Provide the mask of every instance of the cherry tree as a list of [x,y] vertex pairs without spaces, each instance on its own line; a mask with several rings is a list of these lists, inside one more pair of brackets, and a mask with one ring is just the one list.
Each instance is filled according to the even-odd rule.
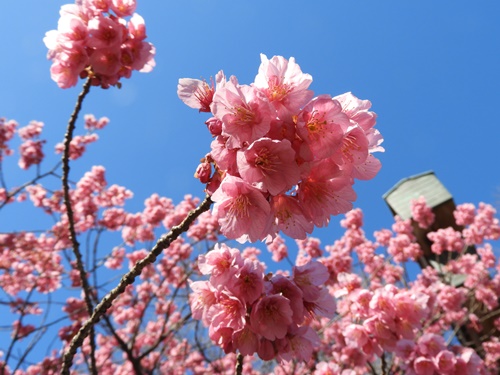
[[[0,164],[14,161],[12,143],[17,136],[20,140],[18,167],[36,174],[20,186],[10,186],[0,174],[0,209],[30,202],[34,208],[51,218],[52,224],[40,231],[0,232],[0,308],[9,338],[0,344],[0,374],[224,374],[496,374],[500,355],[498,308],[500,267],[490,242],[500,238],[500,226],[492,205],[459,205],[454,214],[461,231],[450,228],[431,230],[428,235],[434,255],[450,254],[450,261],[440,270],[428,266],[412,281],[406,267],[423,255],[412,231],[412,222],[396,218],[392,230],[380,229],[371,241],[365,236],[361,209],[353,209],[355,180],[371,180],[382,167],[374,153],[384,151],[371,103],[349,93],[333,96],[310,91],[312,76],[303,72],[294,58],[262,56],[254,82],[245,84],[219,70],[210,81],[179,78],[178,97],[188,106],[208,115],[204,123],[213,139],[195,172],[204,199],[188,196],[178,203],[152,192],[141,212],[130,212],[126,203],[134,194],[125,187],[107,183],[105,167],[96,164],[80,177],[70,176],[71,162],[82,157],[111,120],[86,113],[81,124],[83,102],[93,89],[118,89],[134,71],[152,72],[156,48],[147,40],[145,20],[137,14],[135,0],[85,0],[62,6],[57,27],[45,35],[52,80],[63,89],[83,83],[61,144],[52,145],[62,161],[51,167],[44,165],[48,144],[43,138],[44,123],[36,120],[21,128],[15,120],[0,118]],[[332,216],[344,214],[342,237],[324,247],[312,234],[314,228],[328,226]],[[412,203],[413,221],[423,228],[432,228],[434,217],[422,198]],[[482,334],[477,347],[457,340],[458,331],[465,328]],[[276,264],[266,264],[259,256],[265,246]],[[464,283],[453,285],[449,275],[461,275]],[[249,243],[262,242],[260,249]],[[467,250],[477,245],[475,254]]]

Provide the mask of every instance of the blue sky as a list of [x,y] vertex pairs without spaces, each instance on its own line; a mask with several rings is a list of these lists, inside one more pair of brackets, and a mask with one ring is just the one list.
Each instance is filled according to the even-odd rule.
[[[71,176],[75,181],[93,165],[105,165],[108,182],[123,185],[135,192],[135,198],[126,206],[132,211],[142,211],[144,199],[155,192],[179,202],[186,193],[202,197],[203,186],[192,177],[198,161],[208,152],[211,138],[203,123],[207,117],[185,106],[176,96],[177,80],[182,77],[209,78],[222,68],[227,75],[235,74],[242,83],[252,83],[260,63],[259,54],[294,56],[304,72],[312,74],[314,93],[337,95],[351,90],[359,98],[371,100],[378,117],[377,127],[384,136],[386,152],[378,155],[384,165],[375,180],[355,183],[358,199],[354,206],[364,209],[367,233],[391,225],[392,217],[382,198],[383,194],[403,178],[433,169],[458,203],[487,201],[500,205],[500,121],[497,113],[500,100],[500,2],[453,0],[383,1],[213,0],[152,1],[139,0],[137,12],[145,18],[149,39],[157,48],[157,67],[149,74],[136,73],[118,89],[101,90],[93,88],[81,112],[110,117],[111,125],[99,133],[100,141],[90,147],[85,157],[72,165]],[[58,10],[65,0],[0,1],[2,50],[0,61],[0,117],[15,119],[24,127],[31,119],[45,122],[44,136],[48,141],[44,151],[49,156],[44,168],[51,167],[60,157],[53,154],[53,145],[61,140],[81,86],[62,91],[50,78],[43,37],[46,31],[57,28]],[[35,218],[16,206],[4,208],[0,216],[0,232],[17,229],[41,229],[43,218]],[[17,157],[10,157],[3,166],[9,186],[23,183],[34,175],[34,171],[22,172],[17,168]],[[335,219],[331,226],[315,232],[326,245],[339,237],[341,232]],[[75,134],[83,134],[81,121]]]
[[[176,96],[177,79],[183,77],[208,78],[221,69],[237,76],[242,83],[251,83],[260,63],[259,54],[293,56],[304,71],[313,76],[312,88],[316,94],[339,94],[350,90],[358,97],[371,100],[378,117],[377,127],[384,136],[386,152],[378,155],[384,165],[375,180],[356,183],[355,189],[359,197],[355,205],[364,209],[368,232],[391,224],[391,216],[381,196],[402,178],[430,170],[434,171],[458,202],[500,202],[499,154],[500,132],[496,106],[500,101],[500,22],[500,3],[493,1],[320,1],[223,0],[139,1],[137,12],[145,18],[149,39],[157,48],[157,67],[149,74],[135,73],[131,80],[124,81],[122,89],[92,89],[82,112],[109,117],[112,123],[100,134],[100,142],[91,146],[86,157],[73,165],[72,174],[74,180],[96,163],[105,165],[109,182],[124,185],[136,194],[129,206],[132,210],[142,210],[144,199],[155,192],[179,201],[185,193],[202,196],[202,187],[192,176],[200,158],[209,150],[210,137],[203,124],[207,117],[187,107]],[[15,119],[23,126],[33,119],[45,122],[46,152],[55,161],[52,145],[61,140],[80,87],[62,91],[50,78],[43,37],[46,31],[57,28],[59,7],[67,1],[2,1],[0,11],[4,16],[0,28],[3,51],[0,61],[0,116]],[[9,185],[26,181],[34,172],[22,173],[11,163],[4,166]],[[335,226],[318,232],[326,243],[337,238],[341,231]],[[9,227],[14,222],[2,215],[0,226]],[[76,134],[84,132],[80,121]],[[16,211],[8,211],[15,217],[21,215]]]

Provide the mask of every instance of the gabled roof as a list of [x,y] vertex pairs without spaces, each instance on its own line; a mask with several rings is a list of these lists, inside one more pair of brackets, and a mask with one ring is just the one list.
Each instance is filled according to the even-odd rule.
[[400,180],[396,185],[383,195],[383,198],[389,206],[391,210],[405,220],[411,218],[410,200],[417,199],[421,196],[425,197],[427,205],[431,207],[435,207],[442,203],[452,199],[452,196],[444,186],[438,179],[433,171],[429,171]]

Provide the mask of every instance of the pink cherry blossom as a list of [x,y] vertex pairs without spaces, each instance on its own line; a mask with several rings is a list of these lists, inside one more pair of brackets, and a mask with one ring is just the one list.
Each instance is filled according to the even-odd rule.
[[492,368],[496,367],[496,363],[500,358],[500,343],[497,337],[492,337],[492,338],[484,343],[483,342],[483,347],[486,353],[485,359],[486,365],[492,367]]
[[220,136],[222,133],[222,121],[214,117],[211,118],[205,122],[210,133],[215,137]]
[[253,331],[269,340],[284,338],[287,332],[289,324],[292,324],[292,318],[293,312],[290,306],[290,301],[285,297],[278,295],[263,296],[255,305],[252,309],[250,317],[250,323]]
[[212,281],[218,284],[221,283],[223,284],[232,279],[236,271],[235,265],[239,267],[243,266],[244,262],[239,251],[235,249],[231,248],[224,244],[216,244],[213,250],[212,250],[205,255],[201,254],[198,259],[198,267],[201,273],[207,275],[211,275]]
[[343,127],[347,128],[349,125],[349,119],[342,111],[341,105],[330,97],[325,95],[312,100],[297,116],[297,133],[310,149],[316,161],[331,156],[335,151],[341,147],[343,134],[344,134]]
[[352,208],[352,203],[356,198],[356,194],[350,184],[350,180],[347,176],[338,175],[337,177],[326,180],[322,180],[311,176],[301,181],[298,186],[298,198],[308,218],[318,227],[327,226],[331,215],[336,215],[347,212]]
[[51,74],[51,78],[57,83],[59,87],[64,88],[62,89],[69,88],[75,86],[78,81],[78,75],[81,70],[81,65],[65,65],[59,62],[54,62],[50,69]]
[[296,242],[299,248],[299,251],[303,251],[304,252],[311,258],[317,258],[323,255],[323,251],[321,248],[321,241],[318,239],[313,237],[309,237],[304,240],[296,240]]
[[265,361],[269,361],[275,358],[277,354],[277,350],[273,342],[262,337],[260,340],[258,347],[258,351],[257,351],[259,358]]
[[[128,30],[130,34],[131,39],[133,39],[138,41],[142,41],[147,38],[146,34],[146,30],[144,18],[139,15],[140,14],[134,13],[130,19],[128,25]],[[118,0],[112,0],[115,2]],[[131,4],[131,0],[127,0],[130,1]]]
[[106,260],[106,261],[104,265],[108,268],[113,269],[119,269],[122,267],[123,259],[124,261],[125,249],[122,247],[117,247],[112,250],[110,257]]
[[257,352],[259,347],[259,339],[258,335],[253,332],[249,325],[245,325],[242,329],[238,330],[233,333],[232,338],[234,344],[238,349],[241,354],[245,356],[250,356]]
[[367,332],[363,326],[358,324],[350,324],[345,328],[344,335],[346,340],[346,344],[355,347],[362,347],[368,342],[369,338]]
[[454,216],[458,225],[463,225],[463,226],[472,224],[474,222],[475,212],[475,207],[473,204],[469,203],[465,203],[457,206],[454,212]]
[[287,278],[281,275],[274,275],[267,285],[268,292],[286,297],[289,301],[292,312],[292,319],[295,324],[302,324],[305,316],[304,314],[303,293],[301,289],[293,282]]
[[160,197],[158,194],[154,194],[147,198],[144,203],[145,207],[143,213],[143,217],[145,222],[154,226],[159,226],[164,219],[165,219],[167,215],[172,213],[175,208],[171,200],[164,197]]
[[409,259],[416,260],[422,255],[422,251],[419,244],[412,241],[412,240],[408,235],[404,234],[398,234],[394,237],[390,238],[387,248],[388,253],[393,256],[395,261],[399,263],[405,262]]
[[[253,85],[241,85],[233,75],[227,82],[222,72],[217,73],[215,87],[197,79],[180,79],[177,94],[188,106],[205,111],[210,110],[214,116],[206,122],[210,132],[215,138],[211,145],[211,152],[204,157],[195,174],[200,181],[207,184],[206,193],[217,194],[221,192],[221,184],[229,185],[228,175],[244,181],[260,190],[264,199],[270,204],[271,212],[265,225],[259,223],[260,237],[256,233],[252,238],[270,241],[281,231],[294,238],[303,238],[316,226],[325,226],[330,221],[330,216],[349,211],[356,196],[352,187],[355,179],[372,179],[378,172],[382,164],[370,153],[384,150],[380,146],[383,139],[374,128],[376,115],[370,111],[371,103],[357,99],[352,94],[341,96],[342,103],[328,95],[321,95],[309,101],[313,93],[307,89],[312,79],[309,75],[303,74],[293,58],[287,60],[280,56],[275,56],[269,60],[265,55],[261,55],[262,63]],[[243,241],[249,237],[241,236],[240,231],[229,231],[216,207],[213,208],[224,235]]]
[[240,241],[250,240],[255,241],[264,237],[269,221],[270,206],[260,191],[239,178],[231,176],[226,176],[217,190],[211,197],[214,202],[213,215],[218,218],[221,228],[222,233],[232,238],[236,238]]
[[270,130],[271,116],[272,110],[267,99],[263,95],[260,91],[253,87],[244,85],[239,85],[233,78],[219,89],[215,93],[211,107],[212,112],[216,118],[222,121],[222,135],[228,136],[228,144],[231,148],[240,147],[247,145],[265,135]]
[[100,15],[88,21],[88,25],[89,39],[87,43],[88,47],[98,50],[101,49],[111,49],[114,47],[118,47],[122,44],[124,32],[123,27],[120,23],[113,19],[100,14]]
[[180,99],[187,105],[192,108],[197,109],[201,112],[210,112],[210,106],[212,103],[213,97],[215,90],[213,81],[210,86],[207,82],[196,79],[183,78],[179,80],[177,93]]
[[237,149],[231,149],[227,147],[227,138],[222,136],[218,136],[211,142],[211,150],[212,150],[210,154],[215,163],[216,168],[220,169],[234,176],[238,176],[237,165],[236,161],[237,155]]
[[427,205],[424,197],[420,197],[419,199],[411,201],[411,205],[412,215],[413,219],[417,222],[420,227],[425,229],[430,227],[434,221],[435,217],[434,213],[433,213],[431,208]]
[[223,289],[215,292],[216,299],[216,303],[212,304],[207,312],[208,316],[207,318],[211,321],[210,325],[212,332],[220,331],[229,328],[232,330],[241,330],[245,325],[245,319],[246,311],[245,304],[236,296],[227,290]]
[[110,1],[108,0],[83,0],[83,4],[84,9],[94,13],[95,14],[99,14],[102,12],[107,12],[109,9]]
[[439,352],[437,356],[435,358],[434,356],[434,360],[435,368],[436,366],[438,372],[443,373],[450,373],[454,370],[456,362],[456,356],[451,351],[447,350],[442,350],[444,351]]
[[238,170],[242,179],[262,190],[268,192],[272,195],[277,195],[287,191],[298,183],[300,175],[298,167],[295,161],[295,154],[289,141],[285,140],[280,141],[267,138],[262,138],[252,143],[246,150],[238,152],[237,157]]
[[31,121],[28,125],[22,128],[18,129],[18,133],[22,140],[25,141],[29,139],[31,139],[38,138],[43,130],[44,124],[43,122],[35,121]]
[[12,327],[12,332],[11,337],[17,339],[22,339],[28,336],[34,331],[35,331],[35,326],[34,326],[30,324],[25,325],[23,324],[18,320],[17,320],[13,322]]
[[129,79],[132,70],[137,70],[142,73],[150,73],[156,65],[154,58],[156,51],[155,47],[150,43],[139,40],[130,39],[121,46],[121,54],[122,70],[119,72]]
[[194,177],[200,180],[200,182],[204,183],[208,183],[211,181],[212,167],[211,163],[205,160],[201,162],[198,166],[194,175]]
[[244,263],[238,270],[234,276],[234,278],[228,288],[232,291],[248,304],[252,304],[254,302],[260,297],[264,290],[264,270],[260,262],[247,259],[245,259]]
[[332,156],[338,165],[340,165],[342,170],[349,170],[356,165],[362,165],[366,160],[369,154],[368,151],[368,141],[364,132],[359,126],[355,125],[356,126],[351,126],[346,130],[344,132],[341,145],[339,149]]
[[42,147],[45,141],[41,140],[33,141],[35,140],[28,139],[21,144],[20,149],[20,155],[21,157],[18,163],[21,169],[27,169],[31,166],[40,164],[45,156],[43,152]]
[[194,320],[195,319],[202,320],[207,327],[210,324],[207,315],[209,309],[212,305],[216,303],[217,299],[215,293],[216,292],[209,282],[205,281],[196,281],[188,283],[190,287],[193,291],[193,294],[190,299],[190,305]]
[[369,154],[364,162],[360,164],[353,165],[352,176],[357,179],[364,180],[369,180],[374,178],[380,170],[382,165],[379,159],[375,158],[372,154]]
[[276,262],[278,262],[282,260],[288,256],[288,250],[284,240],[281,236],[277,235],[272,241],[267,243],[267,247],[268,249],[272,254],[272,259]]
[[429,300],[429,296],[423,293],[418,293],[409,291],[405,292],[403,291],[396,294],[392,302],[395,310],[395,315],[400,317],[412,324],[413,327],[419,326],[421,321],[426,317],[429,312],[428,306]]
[[323,264],[313,261],[305,265],[293,267],[293,279],[302,291],[304,300],[311,302],[316,301],[320,296],[320,286],[328,280],[329,276],[327,268]]
[[419,339],[417,344],[420,352],[425,355],[425,354],[435,356],[441,351],[445,348],[445,342],[443,337],[433,334],[428,333],[424,335]]
[[287,60],[281,56],[274,56],[269,60],[266,55],[261,54],[261,64],[259,68],[259,72],[255,78],[254,85],[265,92],[266,96],[276,109],[280,118],[285,119],[298,112],[313,96],[313,92],[307,89],[312,81],[312,77],[308,74],[304,74],[296,63],[293,57]]
[[[81,136],[80,135],[74,136],[70,143],[69,156],[70,160],[75,160],[79,158],[83,155],[86,150],[87,145],[95,142],[99,139],[98,135],[94,133]],[[58,143],[55,148],[57,153],[62,153],[64,149],[63,143]]]
[[340,221],[340,223],[343,228],[356,229],[362,227],[363,223],[363,214],[361,210],[362,209],[357,208],[350,211],[345,214],[345,218]]
[[114,13],[120,17],[131,16],[135,10],[136,8],[136,0],[111,0],[110,7],[113,11]]
[[324,288],[320,289],[318,297],[313,301],[304,299],[304,307],[311,317],[317,317],[319,316],[327,318],[333,318],[336,312],[337,306],[335,300],[328,289]]
[[7,156],[12,154],[13,150],[8,147],[8,142],[12,139],[15,134],[16,128],[18,127],[18,123],[13,120],[8,120],[8,121],[4,118],[0,118],[0,161],[2,161],[5,154]]
[[94,72],[105,77],[109,77],[108,80],[110,81],[115,79],[115,75],[120,71],[121,67],[120,55],[120,51],[118,48],[114,50],[113,49],[97,50],[90,56],[89,61],[93,68]]
[[433,242],[431,246],[431,250],[436,254],[440,254],[444,251],[448,251],[461,252],[464,248],[465,244],[462,238],[461,233],[454,230],[454,229],[450,227],[445,229],[439,229],[435,232],[428,233],[427,237]]
[[287,342],[289,350],[283,353],[279,353],[278,357],[289,362],[293,359],[300,361],[306,361],[311,358],[314,348],[317,347],[320,341],[319,337],[311,327],[307,326],[296,327],[292,326],[287,336]]
[[57,48],[64,48],[71,49],[76,43],[82,46],[86,43],[88,36],[88,29],[86,21],[75,14],[62,14],[58,22],[58,32],[49,32],[44,40],[48,48],[53,50],[57,50]]
[[[106,89],[111,85],[117,85],[122,77],[130,77],[132,69],[147,72],[151,71],[155,64],[154,59],[155,49],[151,44],[144,41],[146,34],[144,20],[138,15],[133,13],[136,6],[135,0],[93,0],[79,1],[73,5],[66,5],[61,8],[58,29],[47,32],[44,41],[49,50],[48,58],[53,61],[51,68],[51,77],[62,88],[68,88],[74,86],[80,78],[90,77],[93,85],[99,85]],[[128,23],[123,17],[132,16]]]
[[356,123],[360,126],[366,131],[372,128],[375,124],[376,118],[376,114],[370,111],[369,110],[372,104],[369,100],[361,100],[354,96],[351,92],[348,92],[334,97],[342,106],[343,111],[352,121]]
[[413,366],[416,375],[433,375],[435,372],[436,368],[432,360],[428,358],[424,357],[419,357],[415,359]]

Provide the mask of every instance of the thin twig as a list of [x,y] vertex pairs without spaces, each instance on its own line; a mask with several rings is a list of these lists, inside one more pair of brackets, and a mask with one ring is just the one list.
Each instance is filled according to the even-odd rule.
[[371,372],[371,374],[376,375],[377,373],[377,372],[372,364],[368,361],[366,362],[368,367],[370,368]]
[[16,368],[11,372],[15,374],[20,367],[25,361],[29,354],[35,347],[39,343],[41,338],[46,332],[48,328],[48,324],[44,323],[47,321],[50,314],[51,301],[50,292],[48,295],[48,306],[45,311],[45,313],[40,324],[42,328],[38,328],[31,333],[36,332],[30,343],[29,343],[24,351],[18,361],[18,366],[17,364]]
[[12,198],[27,187],[33,185],[41,179],[42,179],[50,175],[54,176],[58,176],[54,173],[59,167],[61,164],[61,162],[59,162],[50,170],[42,174],[39,174],[31,180],[27,182],[7,193],[7,196],[4,202],[0,204],[0,209],[1,209],[10,202]]
[[198,350],[198,354],[199,352],[203,358],[208,365],[212,365],[212,361],[207,355],[204,348],[200,342],[199,338],[198,340],[199,322],[201,321],[197,320],[196,321],[195,325],[195,329],[194,336],[195,344]]
[[4,361],[3,365],[1,365],[0,370],[0,375],[4,375],[5,373],[6,367],[11,355],[15,345],[19,340],[23,338],[19,332],[22,326],[23,318],[26,316],[25,309],[29,302],[29,300],[35,289],[34,285],[31,290],[29,290],[28,294],[25,300],[24,299],[23,305],[20,310],[20,317],[18,320],[18,324],[15,330],[12,335],[12,339],[7,350]]
[[[171,329],[165,333],[166,326],[170,318],[170,309],[173,304],[176,297],[181,289],[181,285],[185,283],[189,277],[190,274],[187,274],[182,281],[176,288],[172,294],[171,298],[167,305],[164,323],[162,324],[162,328],[160,333],[157,338],[156,343],[152,344],[149,349],[139,356],[139,360],[141,360],[147,356],[147,355],[153,351],[171,334]],[[192,316],[189,313],[188,316],[180,322],[174,325],[175,327],[180,329],[185,322]],[[148,301],[148,304],[152,302],[153,298]],[[147,307],[143,310],[145,311]]]
[[[7,190],[7,185],[4,178],[3,171],[3,163],[1,162],[3,159],[3,154],[1,150],[0,152],[0,186],[6,190]],[[6,201],[8,200],[7,198]]]
[[171,228],[170,232],[160,238],[146,257],[136,263],[136,265],[126,274],[121,279],[117,287],[110,291],[95,308],[93,313],[73,338],[63,357],[61,375],[69,375],[72,362],[78,348],[80,347],[94,325],[109,308],[114,300],[125,291],[126,287],[134,282],[135,278],[140,275],[143,269],[149,264],[153,264],[162,251],[170,246],[170,244],[182,234],[187,231],[191,223],[202,213],[206,211],[210,208],[212,201],[208,195],[201,204],[195,209],[190,211],[182,223]]
[[132,348],[129,348],[126,343],[119,335],[114,328],[111,322],[111,319],[106,315],[103,316],[106,325],[115,339],[116,339],[122,351],[126,353],[127,357],[133,368],[136,375],[143,375],[143,371],[142,367],[140,363],[140,359],[136,358],[134,355]]

